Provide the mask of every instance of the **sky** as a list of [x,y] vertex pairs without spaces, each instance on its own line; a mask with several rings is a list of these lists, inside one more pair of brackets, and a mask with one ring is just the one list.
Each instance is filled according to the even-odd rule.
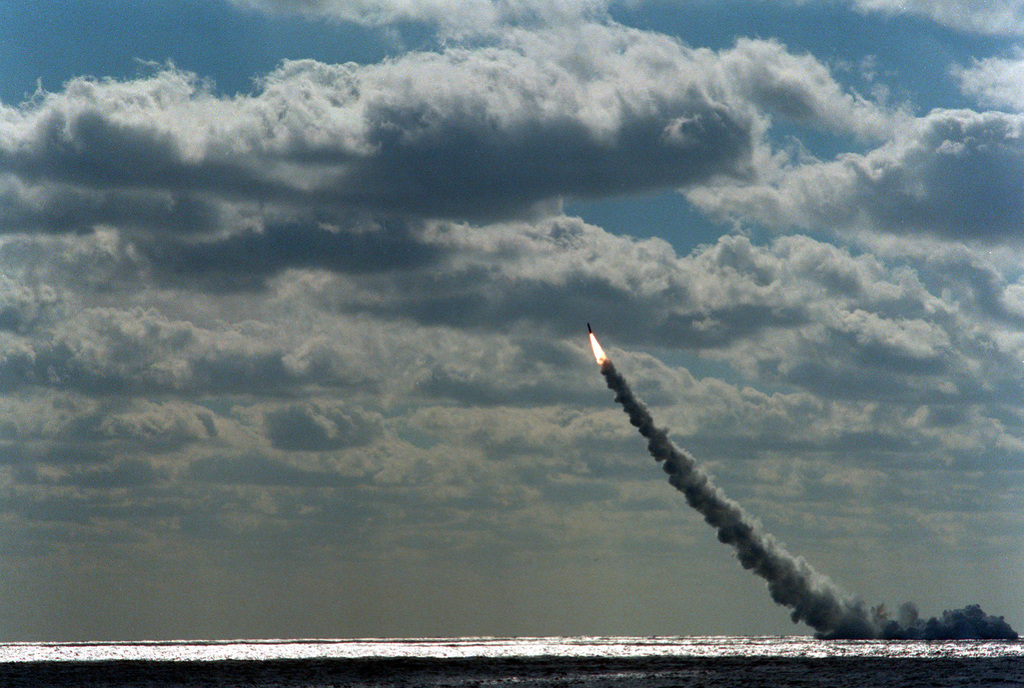
[[0,641],[611,634],[805,634],[668,483],[605,385],[586,341],[588,321],[635,392],[720,486],[792,551],[869,604],[915,602],[925,616],[972,603],[1024,627],[1024,241],[1024,2],[852,0],[422,0],[6,0],[0,13],[0,331]]

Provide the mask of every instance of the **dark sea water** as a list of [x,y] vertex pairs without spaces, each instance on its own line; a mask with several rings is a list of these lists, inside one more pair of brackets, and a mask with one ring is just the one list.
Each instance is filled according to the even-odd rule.
[[472,638],[384,640],[161,642],[138,643],[28,643],[0,644],[0,686],[181,687],[214,686],[260,688],[392,687],[527,688],[586,686],[627,688],[650,687],[720,687],[842,686],[846,687],[933,686],[1024,686],[1024,644],[1017,642],[951,641],[828,641],[788,637],[581,637],[573,638]]

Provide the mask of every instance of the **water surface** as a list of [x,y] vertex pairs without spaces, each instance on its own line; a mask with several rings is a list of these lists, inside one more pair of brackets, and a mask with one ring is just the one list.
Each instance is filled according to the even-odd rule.
[[85,686],[106,688],[227,686],[306,688],[337,686],[388,688],[419,686],[462,688],[498,687],[539,688],[590,686],[625,688],[682,686],[1024,686],[1024,643],[981,641],[825,641],[802,637],[601,637],[178,641],[118,643],[0,643],[0,686]]

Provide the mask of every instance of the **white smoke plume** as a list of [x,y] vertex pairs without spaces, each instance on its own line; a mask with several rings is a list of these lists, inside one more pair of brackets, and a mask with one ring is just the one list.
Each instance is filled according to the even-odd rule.
[[670,440],[666,429],[656,427],[647,407],[638,400],[591,333],[591,342],[602,373],[630,420],[648,442],[648,452],[661,464],[671,483],[717,532],[718,539],[734,548],[742,566],[764,579],[773,600],[791,609],[792,621],[808,624],[821,638],[952,639],[1017,639],[1017,633],[1000,617],[987,616],[977,605],[943,613],[942,618],[920,619],[914,606],[908,603],[901,607],[898,619],[889,619],[882,606],[870,609],[861,601],[845,592],[827,577],[817,571],[805,560],[788,552],[734,501],[725,496],[693,458],[679,448]]

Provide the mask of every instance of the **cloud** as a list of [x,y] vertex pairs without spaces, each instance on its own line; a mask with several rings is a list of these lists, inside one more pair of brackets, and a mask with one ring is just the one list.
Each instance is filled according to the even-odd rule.
[[483,221],[550,213],[564,197],[590,198],[701,184],[718,177],[747,179],[755,160],[767,154],[762,141],[769,118],[876,139],[892,127],[892,114],[840,88],[826,67],[809,55],[792,55],[778,42],[743,39],[727,51],[694,50],[667,36],[614,25],[584,24],[533,31],[509,30],[490,45],[454,45],[439,52],[413,52],[382,63],[331,65],[309,60],[286,61],[261,79],[257,93],[224,98],[197,76],[169,67],[131,81],[74,79],[61,92],[41,94],[20,106],[3,108],[0,132],[0,193],[5,199],[0,225],[5,232],[72,232],[107,226],[143,240],[155,236],[191,241],[208,236],[257,235],[290,227],[350,224],[353,212]]
[[353,485],[353,479],[330,472],[310,470],[293,466],[285,462],[261,456],[245,456],[241,457],[215,457],[199,459],[191,463],[187,476],[193,480],[211,483],[233,485],[252,485],[282,487],[318,488],[344,487]]
[[339,404],[306,402],[299,404],[291,404],[268,411],[263,415],[267,436],[275,448],[288,451],[330,451],[365,445],[381,433],[380,419],[369,418],[357,410],[350,410]]
[[1006,0],[998,2],[987,2],[983,0],[925,0],[909,3],[898,0],[851,0],[851,4],[857,9],[867,12],[879,12],[890,15],[908,14],[925,17],[939,24],[964,32],[983,35],[1006,36],[1018,36],[1024,33],[1024,4],[1017,0]]
[[[644,0],[622,3],[605,0],[573,0],[566,2],[547,0],[459,0],[455,3],[438,0],[411,2],[392,0],[233,0],[239,5],[273,13],[294,13],[325,17],[374,26],[383,26],[405,22],[421,22],[434,27],[444,35],[471,32],[484,32],[511,25],[548,25],[603,17],[609,8],[619,4],[657,6],[658,0]],[[913,3],[896,0],[846,0],[846,4],[861,12],[922,17],[956,30],[979,35],[1014,36],[1024,34],[1024,4],[1016,0],[989,2],[982,0],[923,0]],[[822,0],[779,0],[785,4],[806,5]]]
[[[451,332],[451,339],[427,359],[416,362],[407,387],[429,398],[450,399],[472,406],[561,403],[574,385],[570,350],[535,349],[548,338],[574,337],[587,319],[622,348],[660,346],[726,362],[745,377],[803,387],[825,398],[887,398],[907,403],[953,404],[956,392],[995,400],[1010,390],[997,380],[1014,379],[1020,340],[1011,334],[1019,328],[1018,290],[967,249],[941,257],[939,241],[922,247],[911,268],[895,243],[885,260],[800,236],[781,237],[762,247],[743,237],[726,237],[679,257],[664,241],[616,237],[574,218],[554,218],[531,224],[511,223],[480,228],[443,224],[423,236],[444,245],[447,259],[427,270],[359,278],[335,274],[305,285],[310,303],[329,313],[361,314],[386,321],[416,323],[430,333]],[[987,392],[974,379],[980,365],[991,366],[993,387]],[[515,346],[494,347],[497,336],[514,337]],[[590,399],[589,393],[577,389],[571,398]]]
[[[803,236],[780,237],[766,245],[728,236],[680,257],[664,240],[619,237],[573,217],[485,225],[424,222],[416,239],[435,260],[370,271],[281,270],[262,293],[234,296],[160,292],[161,308],[82,307],[72,298],[66,316],[37,319],[32,327],[0,336],[0,381],[10,393],[74,392],[97,400],[157,395],[194,401],[228,396],[288,403],[253,422],[281,450],[330,451],[364,436],[359,404],[347,409],[351,425],[327,406],[297,407],[294,395],[385,393],[478,406],[549,405],[594,398],[572,371],[583,352],[570,345],[587,319],[621,347],[659,346],[724,362],[744,377],[805,388],[824,398],[864,399],[876,395],[895,401],[949,406],[957,392],[987,403],[1010,394],[1019,363],[1020,288],[966,248],[941,254],[942,243],[922,241],[918,254],[877,239],[863,255]],[[153,408],[139,416],[124,415],[103,425],[128,441],[173,447],[186,426],[194,438],[213,437],[220,420]],[[47,303],[71,296],[49,287],[40,291]],[[58,256],[61,271],[74,266]]]
[[1024,206],[1024,151],[1021,141],[1022,118],[1017,114],[963,110],[934,110],[888,143],[865,154],[846,153],[829,162],[797,162],[764,167],[759,183],[695,187],[685,192],[690,200],[711,214],[780,229],[793,226],[814,230],[870,230],[897,234],[922,233],[958,240],[1013,241],[1020,235]]
[[140,238],[132,245],[159,281],[170,286],[186,286],[215,292],[257,290],[266,288],[268,281],[287,269],[327,270],[355,274],[397,270],[428,269],[444,257],[439,247],[425,242],[419,237],[417,224],[395,220],[382,222],[354,220],[343,224],[269,224],[260,231],[249,229],[235,234],[198,241],[178,240],[166,237]]
[[761,110],[781,121],[830,132],[855,135],[867,140],[891,138],[903,118],[902,112],[888,110],[856,93],[844,89],[835,79],[830,68],[810,54],[793,54],[777,40],[759,40],[740,37],[732,50],[720,52],[720,67],[735,90]]
[[330,17],[334,19],[377,26],[405,22],[420,22],[433,25],[445,34],[489,30],[508,25],[545,25],[603,17],[608,4],[607,0],[454,0],[429,0],[413,2],[402,0],[234,0],[237,4],[274,13],[294,13]]
[[102,490],[140,488],[151,486],[165,479],[166,476],[155,470],[149,463],[136,459],[122,462],[111,466],[93,467],[83,470],[75,470],[59,482],[74,485],[82,488]]
[[31,283],[31,290],[59,302],[37,313],[48,313],[47,324],[70,316],[70,311],[79,305],[76,297],[82,294],[122,294],[136,290],[149,279],[145,261],[133,244],[117,232],[109,229],[101,229],[85,234],[40,235],[26,234],[4,236],[0,241],[0,261],[7,276],[26,290]]
[[[170,66],[127,80],[80,79],[0,113],[0,482],[6,541],[61,571],[112,550],[130,557],[235,558],[230,566],[249,567],[255,555],[283,562],[320,557],[388,569],[396,562],[458,550],[471,566],[495,567],[494,551],[564,567],[566,550],[600,557],[629,548],[665,549],[675,535],[637,535],[645,523],[678,523],[678,511],[603,388],[585,344],[583,325],[590,320],[622,369],[682,442],[710,464],[723,485],[801,540],[828,534],[833,550],[861,560],[908,552],[975,553],[1012,531],[1014,461],[1021,454],[1024,296],[1016,249],[1020,124],[1015,113],[938,110],[917,118],[844,89],[824,62],[774,41],[743,39],[722,50],[693,49],[670,37],[615,25],[487,14],[467,23],[502,30],[365,65],[288,61],[260,79],[251,93],[227,97],[201,78]],[[561,199],[618,197],[676,188],[714,217],[771,229],[726,236],[691,249],[685,223],[658,227],[664,239],[621,236],[560,212]],[[437,6],[308,5],[366,22],[429,21]],[[963,88],[988,104],[1013,104],[1000,75],[979,64],[962,71]],[[788,140],[806,137],[853,149],[821,161]],[[863,538],[890,538],[880,556]]]
[[143,446],[152,451],[176,449],[186,444],[215,439],[218,433],[214,414],[204,407],[180,402],[153,402],[140,399],[135,401],[130,408],[97,415],[94,438],[103,441],[114,441],[133,446]]
[[61,295],[55,290],[46,284],[30,285],[12,279],[3,274],[0,278],[0,332],[7,332],[17,334],[27,334],[42,323],[53,321],[61,310]]
[[[832,555],[882,556],[864,538],[914,539],[916,550],[971,552],[997,547],[992,530],[1013,517],[1012,458],[1020,452],[1019,385],[1022,340],[1012,317],[1019,294],[980,250],[924,238],[913,256],[898,242],[845,248],[804,236],[776,237],[765,243],[733,235],[680,256],[665,242],[616,236],[572,217],[488,225],[424,223],[417,240],[438,247],[439,262],[388,271],[283,270],[260,292],[239,295],[145,288],[132,298],[161,304],[159,309],[81,307],[70,293],[69,317],[40,316],[32,328],[4,333],[11,343],[44,352],[48,343],[64,340],[83,362],[94,351],[101,378],[137,380],[117,397],[79,386],[34,382],[3,398],[0,433],[8,539],[44,558],[78,558],[99,546],[138,557],[222,553],[248,564],[250,552],[273,552],[276,560],[374,558],[382,549],[426,557],[434,547],[452,548],[472,566],[501,552],[557,564],[567,546],[596,557],[630,548],[678,547],[677,529],[637,536],[648,524],[679,527],[678,504],[665,495],[659,473],[635,458],[643,451],[610,401],[585,347],[583,322],[593,319],[613,355],[680,442],[711,463],[718,482],[798,542],[828,533]],[[496,307],[445,316],[445,298],[479,291]],[[418,321],[406,301],[437,298],[433,322]],[[333,380],[356,372],[377,387],[334,386]],[[547,300],[511,305],[542,283]],[[156,384],[154,370],[173,371],[177,385]],[[668,327],[685,315],[693,332]],[[699,339],[697,324],[718,336]],[[994,484],[983,500],[978,481]],[[205,377],[201,362],[221,368]]]
[[1024,89],[1020,86],[1024,78],[1024,51],[1016,49],[1012,58],[992,57],[973,60],[969,68],[957,64],[952,71],[954,76],[960,80],[962,92],[974,98],[983,106],[994,107],[1006,107],[1018,112],[1024,111]]
[[[431,327],[451,327],[475,331],[514,332],[525,326],[562,336],[576,331],[585,314],[600,314],[603,331],[615,333],[631,341],[643,330],[645,341],[696,349],[728,345],[734,339],[766,327],[794,325],[801,319],[795,303],[769,302],[760,290],[746,284],[741,287],[726,280],[727,288],[748,289],[744,295],[723,293],[700,271],[711,268],[704,253],[692,262],[681,258],[661,239],[638,240],[615,236],[575,218],[560,217],[531,223],[492,224],[483,229],[467,225],[437,224],[423,238],[440,246],[447,259],[426,269],[396,274],[369,275],[359,281],[343,275],[317,283],[315,294],[327,309],[355,314],[364,312],[385,319],[409,318]],[[434,372],[431,384],[455,385],[451,370]]]
[[[826,168],[790,164],[770,144],[773,123],[852,135],[865,142],[887,139],[903,117],[842,88],[815,57],[791,53],[779,42],[743,39],[724,51],[692,49],[667,36],[618,26],[587,23],[529,31],[510,29],[489,44],[455,44],[439,52],[415,52],[373,65],[329,65],[310,60],[286,61],[260,80],[257,93],[228,98],[194,75],[169,67],[130,81],[74,79],[62,90],[4,110],[0,144],[0,223],[11,238],[4,245],[44,264],[40,248],[24,236],[47,234],[90,289],[136,288],[140,284],[223,293],[263,290],[292,268],[356,276],[342,309],[391,317],[404,313],[422,322],[459,326],[530,319],[531,304],[559,304],[564,315],[601,303],[624,324],[636,295],[602,271],[583,269],[556,278],[573,281],[572,298],[557,300],[561,283],[535,275],[473,291],[493,257],[475,261],[471,242],[441,238],[437,218],[451,218],[467,231],[502,234],[501,221],[557,218],[561,199],[610,197],[664,188],[681,188],[706,213],[748,221],[814,225],[824,220],[854,223],[858,172],[854,153]],[[743,306],[713,313],[677,312],[663,317],[662,337],[699,347],[724,345],[741,330],[792,323],[795,312]],[[206,385],[239,378],[224,357],[189,364]],[[908,197],[908,208],[889,207],[899,195],[886,187],[875,192],[877,211],[900,219],[928,204]],[[66,354],[52,348],[26,367],[44,364],[57,372]],[[834,176],[830,200],[804,186]],[[284,379],[268,359],[260,370],[269,379]],[[94,233],[96,241],[63,240],[72,233]],[[371,295],[369,285],[395,297],[392,301]],[[874,153],[892,155],[892,144]]]
[[341,359],[319,348],[316,341],[299,344],[275,337],[268,342],[259,332],[247,331],[245,327],[206,329],[187,321],[169,319],[154,309],[90,308],[34,337],[0,339],[0,387],[9,392],[34,388],[74,390],[91,396],[132,396],[146,394],[232,394],[259,388],[262,394],[282,394],[315,381],[326,386],[360,386],[366,382],[361,376],[352,377]]

